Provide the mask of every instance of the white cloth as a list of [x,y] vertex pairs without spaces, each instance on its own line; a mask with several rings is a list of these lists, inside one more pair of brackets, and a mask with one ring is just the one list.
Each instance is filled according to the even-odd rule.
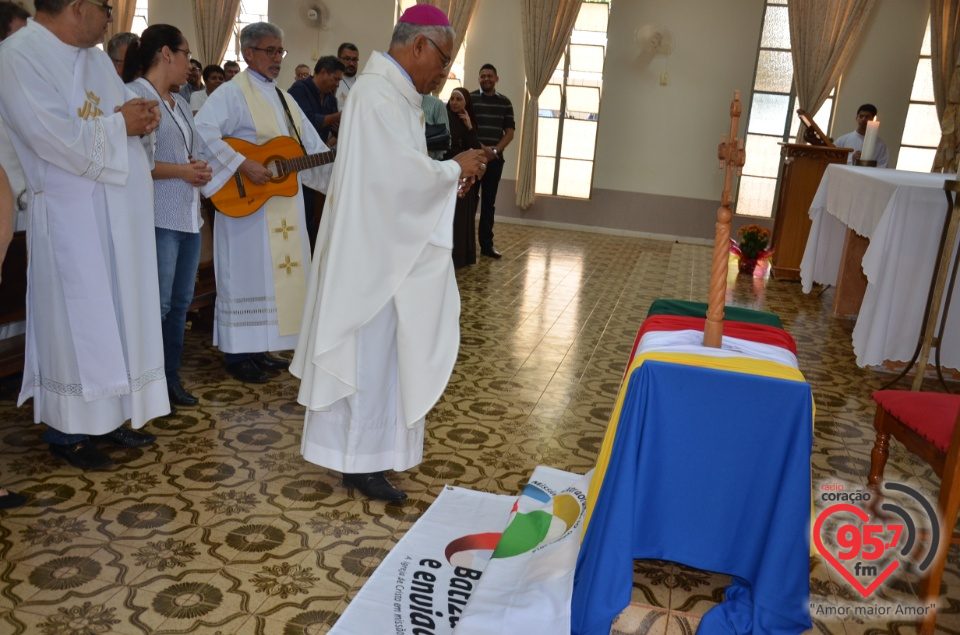
[[[839,148],[853,148],[854,152],[849,152],[848,157],[847,164],[854,164],[854,153],[862,150],[864,139],[865,137],[855,130],[838,138],[834,141],[834,145]],[[886,168],[888,164],[889,155],[887,147],[885,143],[881,138],[877,137],[876,142],[874,159],[877,161],[877,168]]]
[[[298,334],[279,335],[273,273],[265,210],[261,209],[248,216],[236,219],[219,213],[214,224],[214,258],[217,293],[215,316],[214,344],[227,353],[261,352],[292,349],[296,346]],[[256,144],[257,131],[239,84],[231,82],[218,87],[195,117],[196,127],[217,160],[229,168],[216,175],[202,191],[208,195],[217,191],[238,168],[245,158],[227,145],[222,139],[230,136]],[[293,117],[300,117],[303,143],[308,154],[314,154],[328,150],[293,99],[288,97],[287,102]],[[275,83],[254,75],[252,82],[273,107],[281,130],[288,130],[286,116],[277,94]],[[325,192],[331,169],[329,165],[297,173],[300,183]],[[301,232],[302,262],[310,262],[309,240],[306,232]],[[298,209],[298,223],[301,228],[306,226],[302,195],[294,196]]]
[[189,102],[190,108],[195,115],[205,103],[209,95],[205,90],[193,92],[190,96]]
[[[298,400],[308,407],[304,435],[304,457],[312,461],[323,455],[322,465],[347,472],[395,469],[419,459],[422,446],[415,452],[398,447],[394,455],[411,457],[404,461],[369,461],[338,441],[327,422],[343,417],[340,402],[378,396],[388,389],[387,381],[369,377],[360,353],[371,348],[370,337],[391,336],[377,321],[391,304],[396,314],[396,352],[381,351],[379,363],[387,369],[396,363],[399,400],[391,413],[376,426],[395,426],[397,439],[406,439],[403,429],[416,430],[445,388],[456,359],[459,343],[459,295],[452,265],[452,221],[460,168],[454,161],[436,162],[427,157],[420,95],[396,65],[379,52],[374,54],[350,94],[339,136],[340,147],[318,235],[300,338],[290,371],[302,380]],[[354,413],[347,425],[355,435],[362,435],[369,424]],[[323,445],[323,451],[312,452],[310,444]]]
[[[810,207],[809,214],[812,223],[801,264],[801,277],[803,292],[810,293],[814,283],[836,284],[847,227],[868,239],[874,234],[883,217],[889,210],[899,188],[903,187],[918,191],[926,190],[927,201],[932,205],[947,204],[942,189],[944,180],[955,178],[953,175],[933,174],[892,170],[878,170],[874,168],[832,164],[827,167]],[[921,240],[928,240],[929,236],[923,236]]]
[[129,419],[135,428],[170,411],[164,375],[149,159],[141,140],[127,137],[123,116],[113,110],[133,95],[124,90],[109,58],[97,48],[78,49],[64,43],[44,27],[33,21],[4,42],[0,62],[0,114],[6,120],[28,184],[30,209],[25,376],[18,403],[34,398],[34,419],[66,433],[105,434]]
[[355,76],[351,78],[344,76],[340,82],[336,94],[338,105],[338,111],[342,112],[344,109],[347,97],[357,78],[356,74]]
[[[868,283],[853,333],[853,345],[858,366],[881,365],[885,360],[908,361],[913,354],[922,329],[922,317],[947,206],[943,183],[956,177],[950,174],[932,174],[837,165],[827,167],[810,211],[812,226],[801,265],[801,276],[804,292],[810,292],[814,282],[832,284],[836,282],[847,227],[871,240],[862,262]],[[941,346],[942,365],[960,369],[960,293],[955,293],[950,308],[950,315]]]
[[[636,352],[636,356],[654,352],[669,352],[676,353],[683,352],[702,354],[704,350],[703,341],[703,330],[672,330],[670,331],[649,331],[642,336]],[[799,370],[797,357],[787,349],[777,346],[723,335],[721,350],[731,356],[747,357],[773,362]],[[718,349],[710,348],[710,353]]]

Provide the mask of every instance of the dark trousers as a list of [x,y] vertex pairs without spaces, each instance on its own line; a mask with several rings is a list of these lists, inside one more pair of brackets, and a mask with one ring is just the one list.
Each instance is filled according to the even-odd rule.
[[480,217],[478,225],[478,240],[482,251],[492,249],[494,245],[494,235],[493,231],[496,199],[500,180],[502,175],[504,161],[498,158],[489,162],[480,183]]

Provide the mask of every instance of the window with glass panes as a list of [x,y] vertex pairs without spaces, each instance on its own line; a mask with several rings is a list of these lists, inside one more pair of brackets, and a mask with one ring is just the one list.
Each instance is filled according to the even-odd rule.
[[140,35],[148,25],[148,6],[149,0],[137,0],[135,10],[134,16],[131,28],[131,32]]
[[[797,107],[787,5],[787,0],[766,0],[763,24],[745,140],[746,160],[738,186],[736,209],[737,214],[761,217],[772,217],[780,160],[780,143],[794,139],[799,131],[799,119],[794,115]],[[829,135],[835,93],[834,89],[814,117],[819,127]]]
[[932,168],[936,152],[941,136],[941,130],[934,101],[931,53],[931,39],[930,22],[928,21],[916,72],[896,166],[898,170],[929,172]]
[[[225,54],[221,63],[227,61],[236,61],[242,70],[245,70],[247,65],[243,59],[240,49],[240,32],[245,26],[258,22],[268,22],[268,0],[241,0],[238,17]],[[203,64],[213,63],[204,59]]]
[[565,51],[549,83],[540,96],[539,105],[535,193],[589,199],[591,192],[604,65],[610,2],[604,0],[588,1],[582,2],[576,23]]

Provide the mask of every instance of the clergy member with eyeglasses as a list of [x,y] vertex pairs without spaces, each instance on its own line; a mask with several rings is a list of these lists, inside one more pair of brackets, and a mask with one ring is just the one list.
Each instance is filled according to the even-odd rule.
[[[330,165],[300,171],[291,177],[299,180],[300,187],[295,196],[274,196],[252,214],[238,218],[219,214],[214,225],[214,255],[217,292],[214,343],[226,354],[226,371],[241,382],[265,383],[273,373],[286,369],[289,362],[268,352],[294,349],[297,343],[305,297],[310,251],[302,193],[302,184],[325,193],[329,177]],[[248,68],[212,93],[195,118],[196,127],[213,153],[213,159],[227,166],[202,191],[210,196],[228,182],[233,186],[233,173],[237,171],[256,185],[264,185],[274,177],[264,165],[234,150],[224,139],[230,137],[261,145],[285,135],[298,141],[307,155],[329,150],[293,98],[276,85],[285,53],[282,30],[273,24],[260,22],[248,25],[240,32],[240,48]]]
[[137,430],[151,419],[171,412],[165,384],[154,230],[154,212],[148,150],[150,135],[159,124],[158,101],[141,98],[130,99],[107,54],[95,47],[104,40],[113,8],[97,0],[35,0],[36,18],[4,42],[0,63],[0,114],[7,125],[26,178],[30,213],[27,306],[26,357],[19,403],[32,398],[34,422],[48,424],[43,437],[54,455],[81,469],[105,468],[114,462],[99,444],[133,447],[153,444],[155,436]]

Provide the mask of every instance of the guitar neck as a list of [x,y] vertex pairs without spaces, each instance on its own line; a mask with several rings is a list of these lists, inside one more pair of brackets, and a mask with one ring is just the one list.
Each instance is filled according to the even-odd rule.
[[335,157],[335,151],[331,150],[330,151],[303,156],[291,159],[283,160],[278,162],[282,168],[282,173],[287,174],[298,172],[331,163]]

